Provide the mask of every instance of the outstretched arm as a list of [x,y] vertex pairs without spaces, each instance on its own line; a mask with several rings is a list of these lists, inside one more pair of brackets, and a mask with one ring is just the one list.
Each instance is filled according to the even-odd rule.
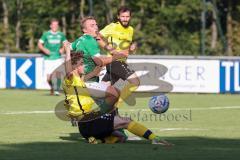
[[84,81],[88,81],[86,80],[93,78],[91,77],[99,76],[100,73],[102,69],[102,67],[98,66],[96,66],[93,71],[85,75],[84,76]]
[[128,55],[129,54],[119,53],[118,54],[114,54],[111,56],[103,56],[105,55],[98,56],[94,56],[93,59],[96,65],[101,67],[106,65],[118,59],[122,58],[126,58]]
[[71,62],[71,56],[70,52],[71,54],[70,45],[69,43],[64,43],[64,48],[66,52],[65,61],[65,67],[66,75],[69,76],[71,75],[71,73],[73,70]]
[[106,39],[99,33],[96,39],[97,39],[99,46],[109,52],[113,55],[115,54],[122,53],[126,55],[131,54],[129,53],[134,53],[136,51],[137,47],[137,43],[135,42],[131,43],[131,45],[129,46],[130,47],[121,51],[116,51],[116,47],[115,49],[112,44],[108,43]]

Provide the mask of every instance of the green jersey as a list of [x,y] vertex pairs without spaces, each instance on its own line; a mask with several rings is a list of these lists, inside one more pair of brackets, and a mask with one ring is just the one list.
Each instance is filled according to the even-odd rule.
[[59,59],[61,56],[59,52],[59,51],[61,47],[63,42],[67,40],[66,39],[65,35],[61,32],[57,31],[59,32],[54,33],[50,31],[44,33],[43,34],[40,39],[39,41],[44,44],[44,47],[48,49],[50,51],[50,55],[44,55],[44,59],[52,60]]
[[[87,74],[93,71],[96,66],[95,61],[94,63],[93,57],[96,56],[100,55],[100,49],[98,44],[95,38],[89,35],[85,34],[79,38],[72,43],[71,45],[71,49],[75,51],[79,51],[83,52],[83,56],[84,68],[85,74]],[[93,78],[88,81],[97,81],[100,79],[97,77],[93,77]]]

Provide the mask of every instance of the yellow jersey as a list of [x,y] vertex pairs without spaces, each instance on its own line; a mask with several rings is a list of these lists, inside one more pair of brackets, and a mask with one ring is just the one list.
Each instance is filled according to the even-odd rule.
[[77,117],[82,116],[86,113],[89,113],[96,109],[95,101],[93,100],[89,94],[84,82],[79,76],[74,75],[69,78],[65,77],[62,85],[65,95],[65,106],[68,111],[68,115],[73,117]]
[[[119,51],[123,50],[128,49],[132,42],[133,38],[134,29],[130,26],[126,27],[126,28],[122,26],[120,22],[115,22],[117,23],[112,23],[108,25],[100,31],[100,33],[108,43],[112,45],[112,47]],[[122,59],[125,60],[126,60],[126,58]],[[108,55],[110,54],[109,52]]]

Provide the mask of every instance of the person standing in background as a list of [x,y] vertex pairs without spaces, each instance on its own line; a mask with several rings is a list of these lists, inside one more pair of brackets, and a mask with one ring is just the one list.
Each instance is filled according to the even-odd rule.
[[[50,94],[53,95],[59,95],[59,91],[61,86],[61,73],[56,71],[57,72],[52,72],[63,63],[63,60],[60,55],[64,53],[63,43],[67,42],[67,40],[64,34],[58,30],[59,28],[59,21],[56,19],[52,19],[50,23],[50,30],[46,32],[44,32],[38,42],[38,48],[43,52],[44,56],[44,71],[46,76],[47,74],[47,81],[50,87]],[[56,76],[56,81],[53,80],[54,76]]]

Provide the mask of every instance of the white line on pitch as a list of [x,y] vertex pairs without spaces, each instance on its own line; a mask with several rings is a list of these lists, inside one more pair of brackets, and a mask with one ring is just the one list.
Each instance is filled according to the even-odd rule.
[[[206,131],[210,129],[196,128],[150,128],[148,129],[152,130],[156,132],[157,131],[162,131],[160,132],[167,131]],[[139,137],[135,136],[130,136],[129,135],[128,140],[132,141],[136,141],[143,140]]]
[[157,131],[155,130],[162,131],[199,131],[208,130],[210,129],[196,128],[149,128],[149,129],[153,130]]
[[[213,110],[230,109],[240,109],[240,106],[227,106],[223,107],[210,107],[194,108],[170,108],[169,110],[173,111],[177,111],[192,110]],[[47,110],[49,111],[12,111],[0,112],[0,115],[13,115],[30,114],[51,114],[56,112],[52,110]],[[151,112],[151,110],[147,108],[145,109],[141,109],[135,108],[137,109],[121,109],[120,107],[120,112],[123,111],[133,112],[138,111],[147,112]],[[59,111],[62,112],[64,111]]]
[[54,111],[15,111],[13,112],[0,112],[0,114],[5,115],[14,115],[29,114],[45,114],[54,113]]
[[[214,110],[229,109],[240,109],[240,106],[224,106],[226,107],[222,106],[224,107],[205,107],[189,108],[170,108],[168,109],[172,111],[176,111],[191,110]],[[135,108],[137,109],[120,109],[120,111],[133,111],[131,112],[136,111],[140,111],[147,112],[149,111],[150,113],[150,109],[146,108],[147,109],[139,109]]]

